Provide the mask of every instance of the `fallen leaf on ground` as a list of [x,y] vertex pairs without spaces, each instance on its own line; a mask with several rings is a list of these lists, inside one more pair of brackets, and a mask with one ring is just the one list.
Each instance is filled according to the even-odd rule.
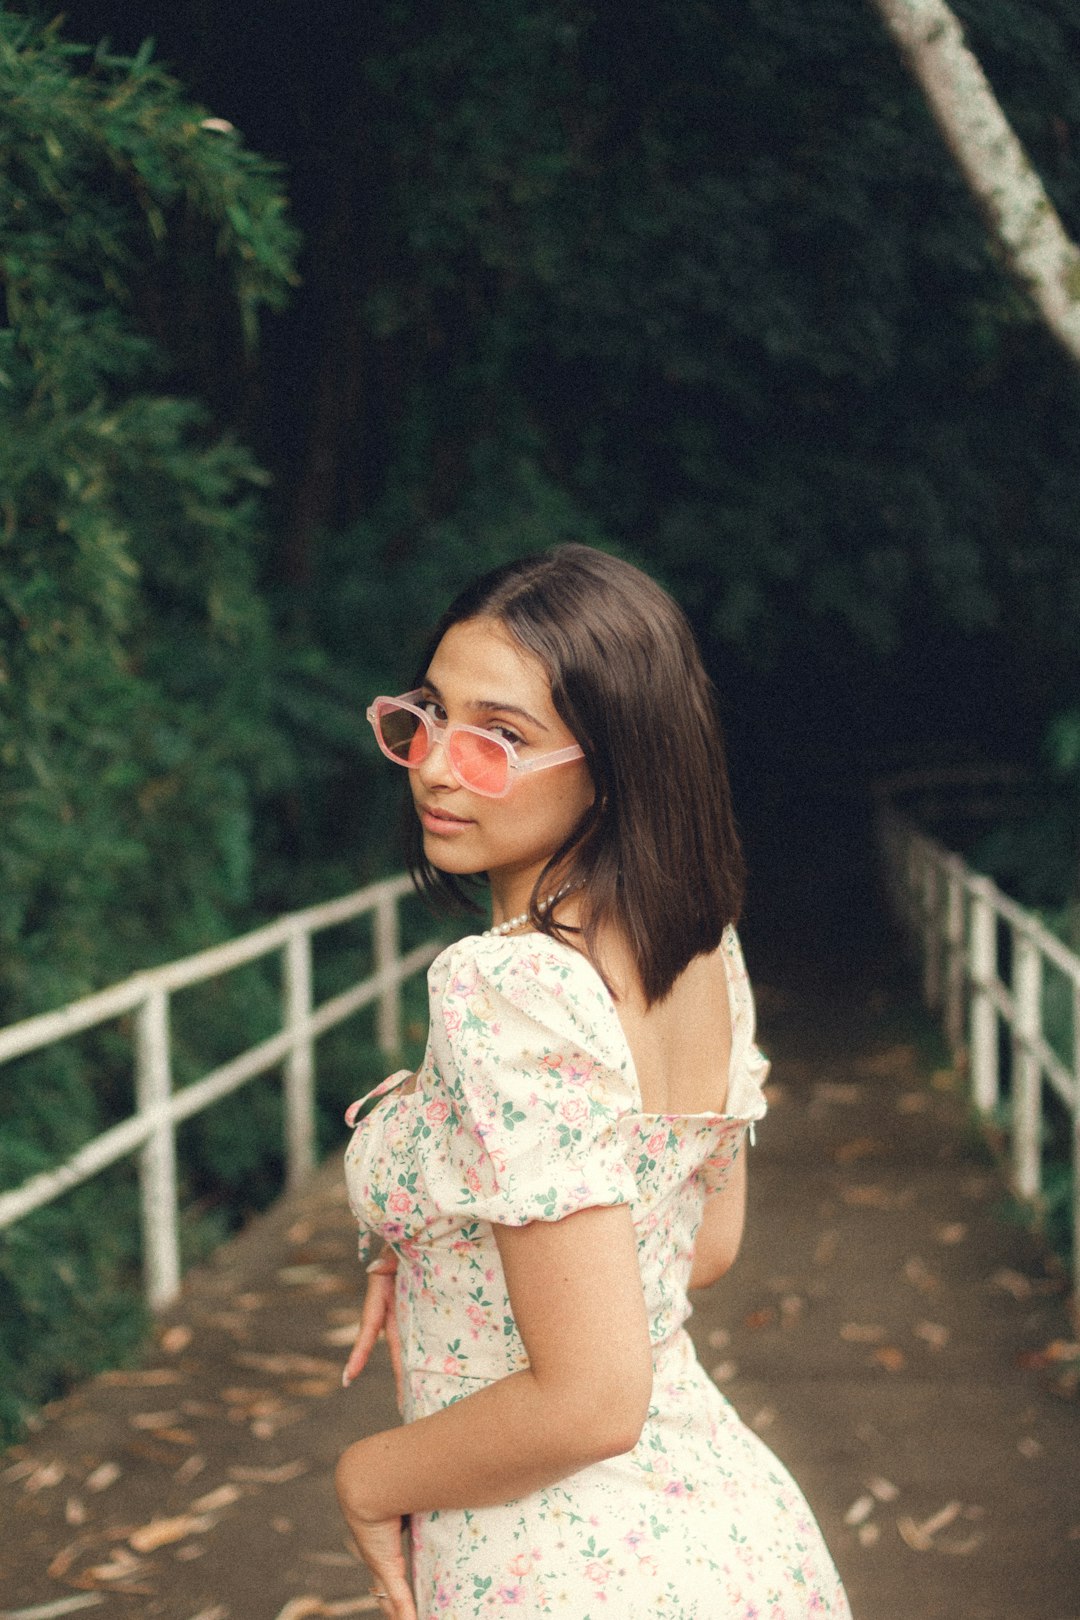
[[215,1521],[209,1516],[188,1514],[169,1518],[155,1519],[140,1527],[128,1537],[129,1544],[135,1552],[148,1553],[181,1540],[192,1534],[201,1534],[212,1528]]
[[216,1605],[201,1611],[196,1615],[191,1617],[191,1620],[228,1620],[229,1610],[224,1605]]
[[892,1482],[880,1476],[875,1476],[866,1481],[868,1490],[880,1502],[891,1502],[899,1496],[899,1490]]
[[857,1536],[861,1546],[873,1546],[880,1538],[881,1531],[880,1525],[875,1522],[866,1522],[858,1527]]
[[298,1245],[308,1242],[315,1232],[315,1222],[309,1218],[303,1218],[293,1223],[286,1232],[286,1239],[291,1244]]
[[176,1409],[155,1412],[135,1413],[129,1415],[129,1423],[137,1429],[151,1431],[171,1427],[179,1421],[182,1414]]
[[4,1482],[16,1482],[30,1474],[39,1466],[37,1459],[30,1457],[24,1457],[7,1467],[0,1476]]
[[916,1055],[914,1046],[907,1044],[894,1046],[876,1054],[862,1058],[858,1066],[874,1077],[895,1077],[910,1069],[915,1061]]
[[906,1358],[902,1350],[897,1347],[889,1345],[882,1345],[873,1351],[871,1359],[890,1373],[902,1371],[906,1364]]
[[790,1329],[801,1315],[805,1305],[804,1299],[800,1296],[792,1294],[784,1296],[780,1303],[781,1325],[785,1330]]
[[839,1335],[844,1342],[877,1344],[887,1336],[887,1330],[882,1326],[874,1324],[845,1323],[840,1328]]
[[24,1481],[23,1490],[33,1495],[42,1490],[52,1488],[63,1480],[66,1474],[66,1467],[57,1460],[38,1466]]
[[956,1245],[965,1239],[968,1229],[967,1224],[962,1222],[949,1222],[937,1227],[934,1234],[936,1241],[944,1245]]
[[322,1342],[338,1347],[347,1347],[352,1344],[359,1330],[359,1319],[349,1321],[346,1325],[328,1330],[322,1334]]
[[750,1420],[750,1427],[756,1432],[760,1432],[770,1427],[776,1420],[777,1415],[774,1408],[766,1406],[759,1409]]
[[69,1596],[45,1604],[14,1610],[4,1611],[4,1620],[57,1620],[66,1615],[98,1605],[106,1600],[103,1594],[96,1592]]
[[159,1342],[161,1349],[168,1354],[178,1354],[188,1347],[192,1341],[193,1331],[188,1325],[176,1324],[164,1330],[160,1335]]
[[72,1527],[78,1527],[86,1523],[87,1513],[86,1508],[81,1498],[74,1496],[69,1496],[65,1505],[65,1522]]
[[850,1527],[856,1527],[865,1522],[873,1512],[875,1507],[875,1499],[872,1495],[864,1494],[856,1499],[848,1508],[844,1515],[844,1524]]
[[727,1381],[737,1376],[738,1372],[737,1364],[733,1361],[726,1361],[711,1367],[710,1376],[717,1382]]
[[1031,1279],[1024,1275],[1010,1268],[1000,1268],[989,1278],[989,1287],[1009,1293],[1017,1301],[1027,1300],[1033,1291]]
[[235,1296],[233,1302],[236,1307],[245,1312],[251,1312],[263,1308],[267,1302],[267,1296],[256,1292],[246,1292]]
[[1035,1436],[1023,1436],[1017,1443],[1017,1451],[1028,1460],[1033,1460],[1043,1454],[1044,1446]]
[[341,1386],[340,1371],[333,1379],[321,1378],[310,1378],[289,1382],[284,1387],[287,1393],[303,1398],[324,1398],[329,1394],[339,1391]]
[[924,1092],[904,1092],[897,1098],[896,1107],[898,1112],[904,1115],[911,1115],[925,1112],[930,1106],[930,1097]]
[[924,1293],[937,1293],[941,1287],[940,1279],[931,1271],[919,1257],[913,1256],[906,1261],[903,1270],[904,1277],[915,1288]]
[[982,1544],[984,1537],[981,1532],[976,1532],[965,1538],[945,1538],[935,1542],[935,1550],[951,1555],[970,1555]]
[[843,1202],[852,1207],[890,1209],[896,1205],[896,1195],[883,1186],[875,1184],[858,1184],[842,1188],[840,1195]]
[[766,1306],[748,1313],[744,1318],[744,1325],[753,1330],[758,1330],[772,1324],[776,1318],[776,1312],[771,1306]]
[[943,1325],[927,1321],[919,1321],[913,1328],[913,1334],[927,1344],[932,1350],[939,1351],[946,1346],[951,1336],[949,1329]]
[[707,1338],[707,1342],[710,1347],[716,1349],[725,1349],[730,1343],[731,1336],[729,1331],[725,1329],[718,1329],[710,1331]]
[[120,1477],[121,1469],[115,1462],[110,1461],[101,1464],[88,1475],[85,1481],[85,1488],[92,1492],[100,1492],[108,1488]]
[[67,1573],[76,1559],[92,1542],[94,1538],[84,1534],[57,1552],[47,1567],[46,1572],[51,1579],[60,1579]]
[[81,1579],[109,1583],[128,1578],[145,1570],[147,1566],[144,1560],[133,1557],[122,1549],[116,1549],[108,1563],[92,1566],[83,1572]]
[[274,1484],[285,1483],[307,1472],[311,1465],[306,1459],[296,1459],[275,1467],[241,1466],[230,1467],[228,1471],[232,1479],[244,1482]]
[[243,1493],[236,1484],[224,1484],[191,1502],[191,1512],[202,1514],[215,1512],[233,1504],[242,1497]]
[[237,1364],[276,1375],[307,1375],[338,1378],[340,1370],[337,1362],[325,1358],[296,1354],[260,1354],[252,1352],[239,1352],[233,1358]]
[[179,1484],[187,1484],[206,1468],[206,1460],[202,1455],[192,1454],[177,1468],[174,1477]]

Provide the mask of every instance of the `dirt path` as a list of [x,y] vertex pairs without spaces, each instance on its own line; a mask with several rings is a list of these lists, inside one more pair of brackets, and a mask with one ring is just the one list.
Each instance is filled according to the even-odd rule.
[[[753,1154],[750,1235],[734,1273],[698,1303],[692,1326],[702,1359],[737,1407],[791,1467],[817,1512],[848,1585],[856,1620],[1080,1620],[1080,1412],[1062,1282],[1034,1243],[1000,1218],[1001,1185],[969,1139],[951,1076],[921,1063],[882,991],[871,987],[841,1001],[765,988],[760,993],[763,1043],[774,1057],[770,1113]],[[284,1620],[375,1612],[338,1522],[329,1478],[336,1455],[352,1435],[396,1420],[384,1362],[345,1394],[337,1378],[359,1293],[354,1230],[332,1167],[192,1275],[141,1369],[99,1378],[49,1410],[28,1443],[0,1459],[3,1610],[169,1620]]]

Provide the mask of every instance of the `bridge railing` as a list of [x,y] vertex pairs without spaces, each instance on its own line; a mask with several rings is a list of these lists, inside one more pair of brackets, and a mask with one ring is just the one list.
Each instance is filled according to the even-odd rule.
[[[1000,1114],[1003,1097],[1002,1050],[1008,1063],[1008,1107],[1004,1111],[1009,1137],[1011,1176],[1016,1193],[1039,1209],[1044,1193],[1042,1148],[1046,1130],[1045,1104],[1051,1092],[1060,1100],[1071,1123],[1073,1271],[1074,1300],[1080,1293],[1080,958],[1047,929],[1038,918],[1002,893],[998,887],[883,801],[878,810],[879,840],[895,909],[920,950],[924,999],[941,1016],[950,1051],[967,1066],[973,1104],[983,1119]],[[1053,1006],[1053,1043],[1047,1029],[1049,1006]]]
[[[401,1050],[401,985],[436,956],[442,943],[431,939],[401,954],[399,900],[413,889],[409,878],[397,875],[340,898],[286,916],[235,940],[138,974],[96,994],[0,1030],[0,1063],[50,1046],[83,1031],[125,1016],[132,1018],[136,1111],[83,1146],[66,1162],[0,1194],[0,1231],[112,1164],[136,1153],[139,1177],[145,1295],[151,1308],[160,1308],[174,1299],[181,1281],[176,1136],[179,1124],[276,1066],[283,1067],[286,1177],[289,1186],[297,1186],[315,1165],[315,1042],[324,1032],[376,1001],[376,1043],[389,1055]],[[281,1030],[195,1081],[174,1090],[169,1002],[173,994],[275,953],[282,966]],[[313,935],[372,913],[374,973],[318,1006],[313,1001]]]

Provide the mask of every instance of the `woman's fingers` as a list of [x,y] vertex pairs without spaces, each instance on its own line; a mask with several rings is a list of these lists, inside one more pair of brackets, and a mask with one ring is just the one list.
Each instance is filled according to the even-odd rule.
[[342,1381],[346,1388],[359,1375],[369,1358],[372,1349],[389,1318],[393,1319],[393,1274],[376,1273],[370,1275],[358,1331],[343,1370]]
[[394,1297],[391,1289],[385,1321],[385,1334],[395,1383],[396,1397],[399,1413],[403,1413],[404,1399],[404,1380],[401,1338],[394,1305]]

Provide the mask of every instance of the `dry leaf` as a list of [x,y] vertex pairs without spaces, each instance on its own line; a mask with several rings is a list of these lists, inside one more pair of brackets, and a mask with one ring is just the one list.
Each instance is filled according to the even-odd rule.
[[186,1515],[152,1520],[135,1531],[128,1537],[129,1545],[138,1553],[148,1553],[181,1540],[192,1534],[203,1533],[213,1527],[214,1521],[210,1516]]
[[902,1371],[906,1364],[906,1358],[902,1350],[897,1347],[889,1345],[882,1345],[872,1352],[871,1360],[891,1373]]
[[213,1513],[231,1505],[241,1498],[243,1494],[239,1487],[233,1484],[224,1484],[207,1493],[191,1503],[191,1511],[198,1513]]
[[193,1336],[193,1331],[188,1325],[176,1324],[164,1330],[160,1335],[159,1344],[162,1350],[169,1354],[179,1354],[191,1344]]
[[229,1610],[223,1605],[216,1605],[201,1611],[196,1615],[191,1617],[191,1620],[228,1620]]
[[950,1338],[950,1330],[943,1325],[926,1321],[920,1321],[913,1326],[913,1334],[927,1344],[932,1350],[939,1351],[946,1346]]
[[85,1481],[85,1488],[92,1492],[100,1492],[108,1488],[120,1477],[121,1469],[116,1463],[109,1461],[101,1464],[90,1473]]
[[228,1471],[231,1478],[243,1482],[274,1484],[285,1483],[307,1472],[311,1465],[307,1460],[298,1459],[273,1467],[262,1467],[238,1466],[230,1467]]
[[25,1457],[15,1462],[4,1470],[0,1477],[5,1482],[16,1482],[30,1474],[39,1466],[37,1459],[32,1457]]
[[135,1413],[129,1415],[129,1423],[138,1430],[153,1431],[168,1428],[176,1424],[182,1414],[176,1409],[157,1412]]
[[964,1504],[957,1501],[951,1501],[941,1508],[938,1512],[922,1523],[920,1527],[921,1534],[927,1537],[931,1537],[939,1531],[949,1527],[961,1513]]
[[122,1548],[118,1548],[113,1553],[109,1562],[91,1567],[84,1571],[81,1578],[101,1582],[110,1582],[125,1579],[146,1569],[145,1561],[133,1557]]
[[724,1349],[730,1344],[731,1336],[730,1332],[725,1329],[719,1329],[710,1331],[707,1338],[707,1342],[710,1347],[714,1349]]
[[236,1307],[246,1312],[256,1311],[264,1307],[267,1302],[267,1296],[254,1292],[245,1292],[235,1296],[233,1303]]
[[315,1222],[308,1218],[302,1218],[289,1227],[286,1233],[286,1239],[290,1244],[299,1245],[308,1242],[315,1233]]
[[338,1379],[340,1369],[336,1361],[299,1354],[282,1354],[270,1355],[251,1352],[238,1352],[234,1357],[235,1362],[239,1365],[281,1376],[297,1376],[308,1375]]
[[333,1380],[322,1378],[311,1378],[288,1382],[284,1387],[288,1394],[304,1398],[324,1398],[331,1393],[338,1391],[341,1386],[340,1371]]
[[69,1496],[65,1505],[65,1522],[72,1527],[78,1527],[84,1524],[87,1518],[86,1508],[81,1498],[74,1496]]
[[914,1046],[905,1044],[894,1046],[872,1056],[861,1058],[859,1067],[871,1075],[884,1078],[897,1077],[911,1068],[915,1062],[916,1054]]
[[839,1335],[844,1342],[877,1344],[886,1337],[886,1330],[883,1326],[872,1324],[844,1323],[839,1330]]
[[1008,1293],[1017,1301],[1023,1301],[1029,1299],[1034,1289],[1030,1278],[1010,1268],[1001,1268],[993,1274],[989,1280],[989,1286]]
[[1041,1455],[1044,1448],[1041,1442],[1033,1436],[1024,1436],[1017,1441],[1017,1450],[1026,1459],[1033,1460]]
[[770,1427],[776,1420],[777,1415],[774,1409],[768,1406],[764,1406],[758,1410],[750,1420],[750,1427],[756,1432],[760,1432]]
[[897,1517],[897,1529],[904,1542],[913,1550],[920,1552],[927,1552],[932,1550],[932,1543],[929,1538],[925,1536],[914,1520],[907,1516]]
[[896,1201],[893,1194],[883,1186],[876,1184],[858,1184],[842,1188],[840,1195],[843,1202],[852,1207],[887,1209],[893,1208]]
[[892,1482],[880,1476],[876,1476],[866,1481],[867,1487],[876,1500],[883,1503],[893,1501],[899,1496],[899,1490]]
[[23,1488],[27,1493],[34,1494],[42,1490],[52,1488],[63,1480],[66,1474],[66,1466],[57,1461],[39,1465],[24,1481]]
[[935,1543],[935,1550],[952,1555],[968,1555],[975,1551],[982,1543],[984,1539],[982,1533],[976,1532],[965,1538],[946,1538]]
[[758,1330],[772,1324],[777,1317],[774,1308],[766,1306],[758,1309],[747,1314],[744,1319],[745,1326],[753,1330]]
[[195,1561],[205,1556],[206,1550],[205,1546],[194,1542],[187,1542],[176,1548],[173,1557],[179,1561]]
[[849,1507],[844,1515],[844,1524],[850,1527],[856,1527],[864,1523],[873,1512],[876,1504],[873,1495],[865,1494],[856,1499]]
[[62,1579],[81,1552],[92,1542],[93,1537],[84,1534],[60,1550],[53,1558],[46,1570],[49,1577],[53,1579]]
[[868,1522],[859,1526],[857,1534],[860,1545],[864,1546],[873,1546],[880,1538],[881,1531],[879,1525],[875,1522]]
[[903,1273],[907,1281],[922,1293],[934,1293],[940,1290],[941,1284],[939,1279],[930,1270],[919,1257],[915,1256],[908,1259],[905,1263]]
[[331,1329],[323,1333],[321,1341],[336,1347],[350,1347],[358,1333],[360,1324],[358,1319],[350,1321],[345,1325]]
[[178,1483],[184,1484],[188,1483],[202,1472],[206,1465],[206,1460],[202,1455],[192,1454],[177,1468],[174,1477]]
[[844,1105],[855,1105],[862,1097],[862,1087],[857,1083],[819,1082],[813,1088],[814,1101]]
[[4,1620],[60,1620],[63,1616],[98,1605],[107,1600],[99,1591],[69,1596],[44,1604],[16,1610],[4,1611]]
[[968,1229],[966,1223],[960,1222],[951,1222],[938,1226],[934,1234],[936,1241],[944,1245],[956,1245],[965,1239]]
[[781,1325],[785,1330],[792,1328],[802,1313],[806,1302],[801,1296],[790,1294],[784,1296],[780,1303]]
[[710,1376],[717,1382],[726,1381],[737,1376],[738,1372],[737,1364],[733,1361],[726,1361],[717,1364],[710,1371]]

